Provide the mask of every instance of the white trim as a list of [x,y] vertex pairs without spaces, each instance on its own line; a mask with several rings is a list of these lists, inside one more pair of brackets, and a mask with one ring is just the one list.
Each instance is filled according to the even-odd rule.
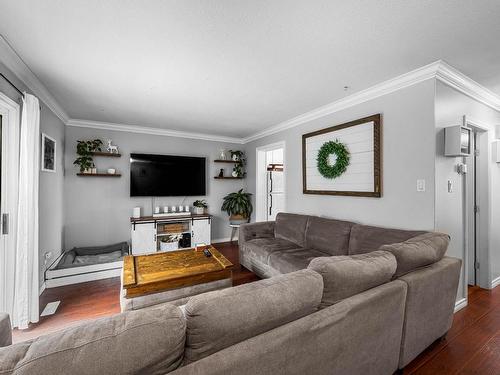
[[493,289],[499,285],[500,285],[500,277],[496,277],[498,278],[493,279],[491,283],[490,289]]
[[500,96],[483,86],[445,62],[444,61],[440,61],[439,67],[436,73],[436,78],[449,86],[482,103],[500,112]]
[[211,244],[215,244],[219,243],[230,242],[230,237],[225,237],[227,238],[223,238],[211,240]]
[[82,283],[90,281],[98,280],[116,277],[121,277],[122,268],[117,268],[119,269],[114,269],[95,272],[64,277],[46,280],[46,287],[51,288],[68,285]]
[[204,140],[209,141],[242,144],[244,140],[238,138],[214,135],[192,132],[187,132],[175,130],[149,127],[134,125],[111,123],[75,119],[71,119],[67,121],[66,125],[74,127],[92,128],[96,129],[126,132],[174,137]]
[[46,283],[44,282],[43,282],[39,289],[39,295],[40,297],[45,290],[46,288]]
[[463,298],[455,302],[455,304],[454,313],[455,313],[462,309],[466,307],[468,303],[467,298]]
[[[99,272],[107,270],[120,269],[123,267],[123,261],[119,259],[119,261],[97,264],[82,266],[65,268],[59,269],[55,269],[56,265],[60,262],[55,263],[51,268],[46,271],[45,276],[46,281],[54,279],[87,273]],[[62,258],[63,253],[60,257]]]
[[1,60],[9,70],[27,86],[26,87],[34,93],[63,123],[67,122],[69,118],[67,114],[52,95],[25,63],[10,45],[6,39],[0,34],[0,52]]
[[494,109],[500,112],[500,96],[494,93],[451,66],[441,60],[432,63],[396,77],[375,85],[367,89],[358,92],[283,122],[243,139],[243,143],[247,143],[300,125],[331,114],[394,92],[414,85],[430,79],[436,79],[449,86]]

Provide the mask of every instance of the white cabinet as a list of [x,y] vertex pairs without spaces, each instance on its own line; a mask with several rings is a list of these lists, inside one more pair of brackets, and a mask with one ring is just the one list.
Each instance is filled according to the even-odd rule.
[[201,218],[192,220],[192,225],[191,229],[192,233],[191,241],[191,245],[193,248],[196,244],[200,243],[211,244],[211,218]]
[[154,222],[141,222],[137,223],[133,223],[131,231],[132,249],[132,254],[136,255],[154,252],[156,251],[156,230]]
[[[160,218],[156,219],[148,218],[144,218],[132,219],[131,232],[132,254],[137,255],[159,251],[160,247],[158,241],[163,237],[169,233],[184,233],[185,239],[188,243],[179,242],[180,248],[185,248],[189,247],[189,239],[190,239],[190,246],[193,247],[198,243],[211,244],[211,215],[194,215],[189,217],[179,218]],[[172,229],[172,232],[164,227],[171,225],[175,226],[182,223],[181,229]],[[189,238],[189,232],[192,236]]]

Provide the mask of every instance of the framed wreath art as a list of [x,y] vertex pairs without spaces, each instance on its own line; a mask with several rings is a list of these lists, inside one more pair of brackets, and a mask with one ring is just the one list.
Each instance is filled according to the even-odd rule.
[[[346,146],[337,140],[333,141],[329,141],[324,143],[320,149],[317,156],[317,164],[318,170],[323,177],[331,179],[338,177],[345,172],[349,164],[350,156]],[[335,161],[332,165],[330,159],[331,155],[335,157]]]
[[372,116],[302,135],[303,194],[319,194],[376,197],[381,197],[381,170],[380,165],[381,115],[377,114]]

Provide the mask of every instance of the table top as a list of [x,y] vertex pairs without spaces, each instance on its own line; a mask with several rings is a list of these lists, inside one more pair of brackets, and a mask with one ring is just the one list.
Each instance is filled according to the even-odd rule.
[[234,265],[212,246],[207,247],[213,255],[207,258],[202,250],[191,249],[166,252],[162,252],[136,256],[130,255],[124,257],[123,274],[123,287],[126,291],[126,297],[136,296],[209,282],[231,277],[231,269]]

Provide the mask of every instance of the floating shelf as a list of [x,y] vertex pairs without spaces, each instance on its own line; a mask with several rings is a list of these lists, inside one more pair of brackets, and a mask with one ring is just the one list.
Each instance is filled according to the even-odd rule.
[[243,179],[243,177],[239,177],[225,176],[223,177],[215,176],[214,179]]
[[241,164],[241,161],[228,160],[224,160],[218,159],[213,161],[216,163],[226,163]]
[[111,157],[121,157],[121,154],[117,153],[113,153],[97,151],[96,152],[92,152],[92,155],[96,156]]
[[77,173],[77,176],[84,177],[121,177],[121,174],[117,173],[113,174],[105,173],[99,173],[95,174],[87,173]]

